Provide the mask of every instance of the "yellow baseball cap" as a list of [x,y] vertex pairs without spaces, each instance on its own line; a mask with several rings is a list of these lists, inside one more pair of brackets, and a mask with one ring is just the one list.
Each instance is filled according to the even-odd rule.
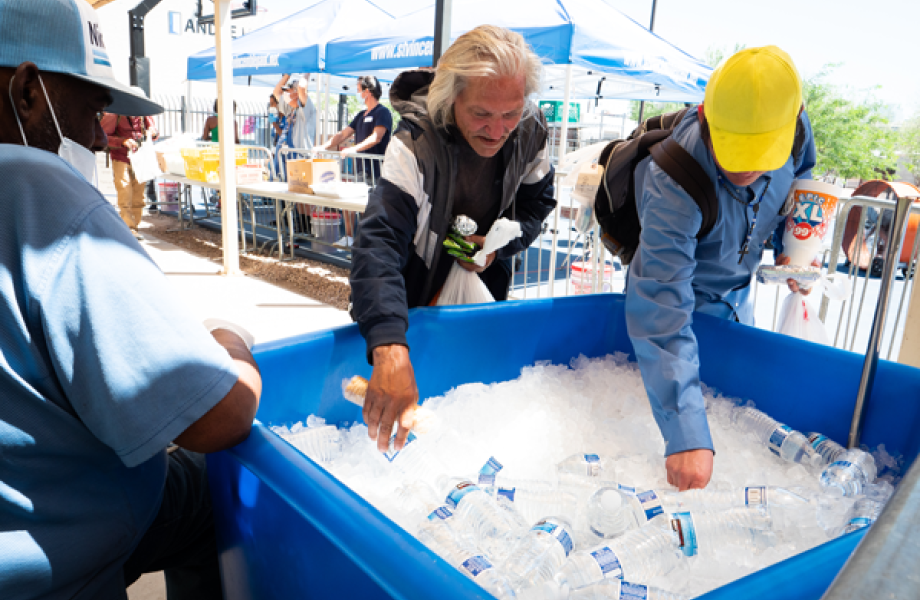
[[741,50],[713,72],[705,91],[704,112],[708,122],[714,151],[721,167],[732,172],[771,171],[780,168],[788,159],[792,149],[797,118],[802,102],[802,86],[800,77],[790,56],[775,45]]

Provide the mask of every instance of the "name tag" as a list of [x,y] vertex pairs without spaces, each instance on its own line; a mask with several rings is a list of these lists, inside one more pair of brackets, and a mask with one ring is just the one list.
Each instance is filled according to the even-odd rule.
[[373,116],[366,116],[364,120],[365,123],[372,122],[373,122],[374,119]]

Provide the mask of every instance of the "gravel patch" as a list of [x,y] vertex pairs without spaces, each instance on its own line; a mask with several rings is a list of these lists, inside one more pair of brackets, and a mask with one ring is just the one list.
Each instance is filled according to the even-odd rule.
[[[276,252],[272,257],[264,253],[240,254],[240,268],[244,273],[296,293],[342,310],[347,310],[350,292],[348,280],[350,270],[303,258],[298,258],[279,263]],[[143,219],[142,232],[184,249],[196,255],[211,259],[222,260],[221,234],[202,227],[181,231],[167,231],[178,226],[177,218],[164,215],[146,215]]]

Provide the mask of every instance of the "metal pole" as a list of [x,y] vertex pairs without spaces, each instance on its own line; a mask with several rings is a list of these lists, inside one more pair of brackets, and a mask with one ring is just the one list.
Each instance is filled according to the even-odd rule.
[[239,260],[237,201],[234,141],[235,123],[233,107],[233,63],[231,46],[232,34],[231,0],[218,0],[215,4],[216,49],[217,61],[219,154],[220,158],[220,187],[222,203],[221,216],[224,275],[240,275]]
[[848,448],[858,448],[865,415],[865,409],[871,393],[881,346],[881,339],[886,319],[891,283],[894,279],[898,264],[901,246],[905,235],[908,215],[914,198],[903,197],[897,199],[897,205],[891,231],[895,234],[889,241],[885,259],[886,268],[880,285],[879,294],[864,365],[857,396],[848,441]]
[[557,169],[561,167],[567,150],[567,138],[568,126],[569,108],[571,92],[572,64],[566,65],[566,74],[562,112],[562,121],[560,125],[560,135],[557,165]]
[[[655,20],[656,16],[657,0],[652,0],[651,16],[650,21],[649,31],[652,32],[654,31]],[[643,120],[645,100],[640,102],[637,124],[641,124]]]
[[451,26],[452,0],[436,0],[435,9],[435,19],[434,42],[432,66],[436,66],[440,58],[450,45],[451,41]]
[[868,531],[824,595],[822,600],[860,600],[868,598],[892,598],[905,599],[918,597],[917,576],[917,566],[920,562],[920,459],[915,461],[876,521]]

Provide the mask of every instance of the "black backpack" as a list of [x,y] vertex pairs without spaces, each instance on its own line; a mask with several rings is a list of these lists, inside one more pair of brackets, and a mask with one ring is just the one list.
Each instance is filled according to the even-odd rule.
[[[693,156],[669,136],[689,111],[696,111],[695,106],[649,118],[634,130],[626,140],[613,140],[602,151],[598,164],[604,166],[602,185],[598,186],[594,206],[596,218],[602,230],[601,240],[609,252],[618,257],[624,266],[631,262],[639,245],[641,227],[635,203],[634,171],[637,164],[651,154],[657,165],[683,188],[694,200],[702,212],[702,223],[696,239],[701,238],[710,232],[717,219],[719,210],[717,191],[714,184]],[[805,141],[805,131],[800,117],[798,118],[792,154],[797,157]]]

